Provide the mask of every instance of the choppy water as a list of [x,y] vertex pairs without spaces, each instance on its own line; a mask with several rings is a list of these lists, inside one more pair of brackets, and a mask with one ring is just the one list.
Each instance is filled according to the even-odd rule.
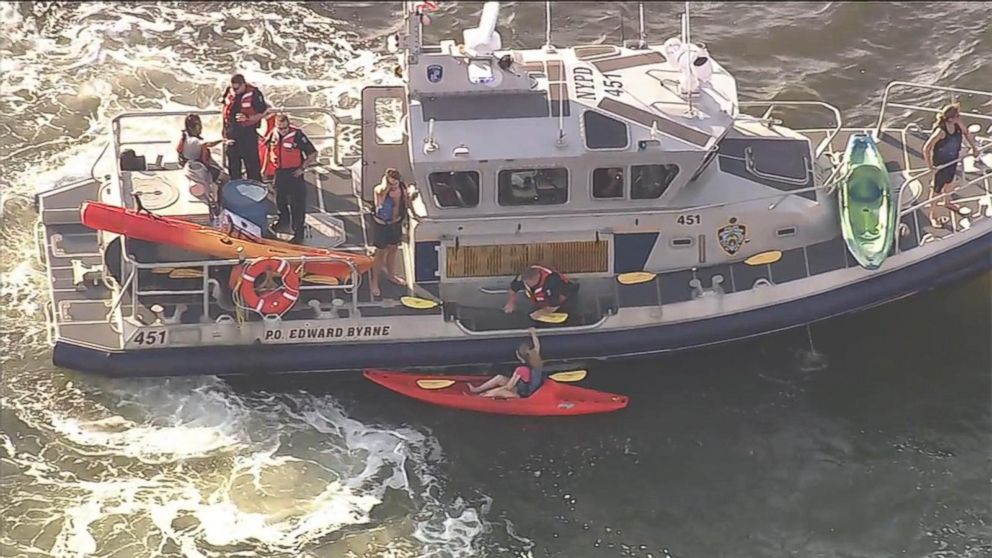
[[[399,399],[351,377],[312,376],[253,381],[205,378],[131,381],[92,378],[53,368],[45,343],[42,280],[33,243],[31,194],[65,176],[86,175],[104,143],[109,117],[124,109],[208,107],[232,71],[242,70],[279,105],[325,105],[354,114],[362,84],[390,82],[393,63],[382,40],[399,26],[399,3],[244,4],[190,3],[109,5],[48,2],[0,4],[0,191],[2,197],[0,319],[0,555],[5,556],[768,556],[890,556],[975,557],[992,555],[990,484],[991,277],[813,327],[813,349],[804,330],[732,346],[595,369],[590,385],[634,395],[630,409],[617,415],[566,420],[522,420],[458,413]],[[738,79],[742,98],[823,99],[838,105],[855,124],[872,121],[883,85],[894,78],[992,90],[992,6],[987,3],[832,3],[752,4],[694,3],[693,32]],[[554,4],[556,43],[617,42],[621,34],[616,3]],[[505,44],[534,46],[544,34],[544,3],[507,3],[500,18]],[[481,4],[443,2],[427,38],[449,38],[476,21]],[[679,5],[648,4],[649,37],[657,44],[677,32]],[[624,9],[628,39],[635,33],[636,4]]]

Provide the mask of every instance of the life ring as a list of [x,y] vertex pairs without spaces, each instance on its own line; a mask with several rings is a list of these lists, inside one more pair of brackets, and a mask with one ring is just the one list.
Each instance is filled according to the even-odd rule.
[[[240,286],[238,290],[244,306],[252,309],[264,316],[273,314],[280,316],[292,308],[295,304],[299,297],[300,279],[299,273],[286,260],[279,258],[261,258],[246,266],[240,273]],[[280,288],[261,294],[257,292],[255,283],[256,279],[266,272],[276,274],[280,277],[282,284]],[[239,268],[234,268],[236,273]]]
[[414,7],[415,12],[420,13],[428,13],[435,12],[438,8],[436,3],[429,0],[425,0]]

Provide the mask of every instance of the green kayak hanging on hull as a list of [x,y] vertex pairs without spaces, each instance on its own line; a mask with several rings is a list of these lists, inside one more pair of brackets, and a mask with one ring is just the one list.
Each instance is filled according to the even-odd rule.
[[839,192],[839,208],[842,232],[849,251],[860,265],[867,269],[877,269],[885,260],[892,248],[895,228],[898,220],[896,203],[893,199],[889,176],[875,141],[867,134],[855,134],[850,137],[845,154],[845,180]]

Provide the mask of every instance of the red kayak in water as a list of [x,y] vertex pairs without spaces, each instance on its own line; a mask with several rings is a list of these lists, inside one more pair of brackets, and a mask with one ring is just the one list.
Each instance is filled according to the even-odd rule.
[[98,202],[88,201],[81,206],[81,218],[84,225],[94,229],[108,231],[144,241],[175,246],[197,253],[224,259],[237,259],[242,252],[247,259],[264,258],[297,258],[303,256],[315,256],[334,257],[344,261],[322,262],[307,262],[304,269],[309,274],[333,277],[343,282],[349,279],[352,269],[345,261],[351,262],[361,274],[371,269],[372,258],[364,254],[333,251],[265,239],[254,241],[235,238],[220,230],[175,218],[163,217]]
[[486,377],[456,375],[450,376],[422,375],[417,373],[376,370],[365,370],[363,374],[366,378],[386,388],[409,397],[439,406],[495,414],[537,416],[558,416],[592,414],[610,412],[625,408],[629,402],[626,396],[583,388],[547,379],[535,393],[525,398],[499,399],[482,396],[469,391],[469,383],[478,384],[485,381]]

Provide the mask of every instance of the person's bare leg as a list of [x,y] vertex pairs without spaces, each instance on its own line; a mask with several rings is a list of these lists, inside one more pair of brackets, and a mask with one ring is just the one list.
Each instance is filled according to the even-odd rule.
[[398,285],[404,285],[405,281],[397,275],[396,271],[398,255],[398,245],[392,245],[388,247],[387,258],[387,279],[392,282]]
[[937,195],[936,189],[932,187],[930,190],[929,202],[928,206],[928,211],[927,215],[929,220],[932,227],[936,228],[940,228],[941,224],[935,219],[934,212],[935,206],[934,199]]
[[510,379],[502,375],[497,375],[478,386],[473,386],[469,383],[469,388],[473,393],[477,393],[496,387],[505,385]]
[[373,297],[377,297],[381,296],[381,292],[379,284],[379,280],[385,257],[386,249],[376,248],[371,273],[370,293]]
[[492,389],[481,394],[482,397],[499,398],[519,398],[519,394],[514,390],[507,389],[506,387],[501,386]]

